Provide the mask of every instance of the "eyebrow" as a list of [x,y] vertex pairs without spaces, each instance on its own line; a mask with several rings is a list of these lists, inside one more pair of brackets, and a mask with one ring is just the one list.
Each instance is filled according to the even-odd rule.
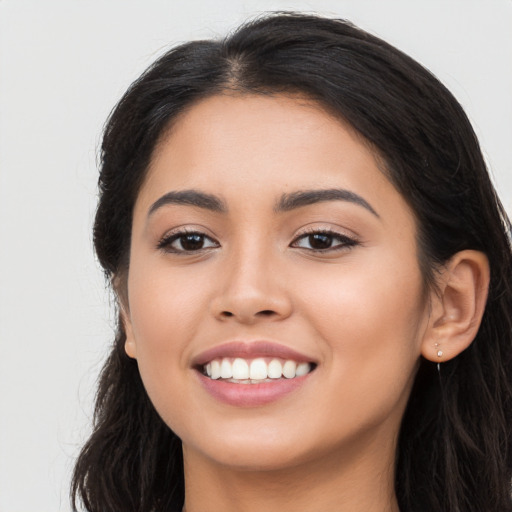
[[149,209],[148,216],[152,215],[155,211],[164,206],[169,204],[186,205],[202,208],[210,211],[223,213],[227,211],[227,208],[225,204],[221,199],[214,195],[205,193],[192,189],[188,190],[178,191],[171,191],[165,194],[153,203]]
[[273,209],[277,212],[286,212],[298,208],[321,202],[334,201],[347,201],[361,206],[366,209],[379,219],[380,217],[374,208],[361,196],[349,190],[335,188],[331,189],[307,190],[294,192],[289,194],[283,194]]
[[[380,217],[373,207],[363,198],[359,195],[348,190],[342,189],[320,189],[318,190],[308,190],[298,191],[288,194],[283,194],[274,207],[274,211],[279,212],[287,212],[302,207],[321,202],[334,201],[346,201],[362,206],[378,218]],[[180,191],[171,191],[165,194],[154,202],[149,209],[148,216],[150,216],[158,209],[168,204],[187,205],[201,208],[215,212],[224,213],[228,211],[226,204],[219,197],[192,189]]]

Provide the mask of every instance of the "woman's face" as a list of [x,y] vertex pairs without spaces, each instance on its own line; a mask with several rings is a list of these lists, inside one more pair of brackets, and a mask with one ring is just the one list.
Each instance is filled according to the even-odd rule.
[[370,150],[351,130],[310,101],[281,96],[221,95],[203,100],[184,114],[159,145],[135,205],[128,282],[128,302],[125,315],[128,354],[136,358],[144,384],[160,416],[183,441],[185,455],[241,468],[285,468],[316,460],[389,457],[393,453],[395,440],[417,366],[428,314],[418,262],[415,221],[409,207],[378,167]]

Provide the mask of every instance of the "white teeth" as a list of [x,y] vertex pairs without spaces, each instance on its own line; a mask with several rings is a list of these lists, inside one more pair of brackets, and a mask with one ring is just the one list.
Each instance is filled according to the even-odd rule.
[[240,358],[236,358],[233,362],[232,367],[233,378],[238,380],[242,380],[249,379],[249,366],[246,360]]
[[283,366],[283,376],[288,379],[293,378],[295,377],[295,373],[296,371],[297,365],[294,361],[288,360],[287,360]]
[[298,364],[295,372],[295,376],[297,376],[297,377],[305,375],[310,372],[311,368],[309,363],[302,363]]
[[268,377],[272,379],[277,379],[281,378],[282,374],[282,366],[280,361],[276,359],[274,359],[269,363],[267,373],[268,373]]
[[306,362],[298,363],[292,360],[285,360],[273,359],[268,362],[263,358],[257,358],[249,361],[242,358],[237,358],[233,360],[229,358],[211,360],[203,368],[205,375],[215,380],[221,378],[226,380],[239,381],[246,381],[246,383],[250,383],[266,381],[271,382],[267,379],[279,379],[283,377],[287,379],[304,376],[312,370],[311,364]]
[[255,359],[251,362],[250,367],[249,378],[256,380],[262,380],[267,378],[267,365],[264,359],[260,358],[259,359]]
[[219,379],[221,375],[220,370],[220,365],[219,361],[215,360],[214,359],[211,363],[211,378],[214,379]]
[[233,371],[232,366],[229,361],[228,359],[223,359],[220,366],[220,377],[224,379],[228,379],[233,377]]

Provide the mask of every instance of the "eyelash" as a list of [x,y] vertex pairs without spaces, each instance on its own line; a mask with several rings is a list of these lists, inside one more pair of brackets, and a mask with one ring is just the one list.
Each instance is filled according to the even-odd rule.
[[[324,253],[343,250],[348,250],[360,243],[357,240],[328,229],[311,229],[306,232],[298,236],[291,242],[290,247],[300,248],[315,253]],[[198,253],[214,248],[220,247],[220,244],[210,237],[199,231],[185,229],[178,232],[171,233],[164,236],[157,244],[157,248],[167,253],[182,255]],[[324,248],[310,248],[298,246],[298,242],[314,236],[322,236],[330,238],[332,244],[336,239],[339,243],[337,245]],[[197,249],[185,249],[182,244],[185,237],[190,237],[195,236],[200,237],[202,242],[208,240],[213,244],[208,247],[201,247]],[[173,248],[172,244],[181,239],[182,249]]]
[[[199,231],[183,229],[177,232],[167,234],[157,243],[157,248],[166,252],[180,255],[181,254],[185,254],[198,253],[211,248],[219,247],[220,245],[210,237]],[[215,244],[210,247],[201,247],[195,250],[179,249],[172,247],[172,244],[177,241],[186,237],[191,237],[196,236],[201,237],[202,240],[208,240]]]
[[295,238],[289,246],[297,247],[297,243],[302,240],[315,236],[325,236],[331,238],[331,244],[337,239],[339,243],[337,245],[320,249],[302,247],[302,249],[315,253],[324,253],[343,250],[348,250],[359,244],[357,240],[349,237],[338,232],[328,229],[309,229],[309,230]]

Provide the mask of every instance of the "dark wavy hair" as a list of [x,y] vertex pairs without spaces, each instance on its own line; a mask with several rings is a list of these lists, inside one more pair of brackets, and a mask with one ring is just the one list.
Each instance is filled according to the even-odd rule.
[[[511,512],[512,441],[511,416],[512,394],[512,262],[510,240],[511,226],[492,185],[474,131],[457,100],[430,72],[394,47],[345,21],[294,13],[272,13],[245,24],[223,40],[189,42],[168,51],[135,81],[114,109],[106,125],[101,153],[100,196],[94,227],[95,250],[109,280],[119,285],[127,275],[133,208],[155,147],[174,119],[201,99],[226,92],[244,94],[300,94],[312,99],[359,131],[383,164],[385,174],[410,205],[417,219],[420,267],[427,287],[433,286],[435,270],[460,250],[472,249],[484,252],[490,261],[491,279],[487,305],[479,332],[469,348],[436,371],[435,364],[422,359],[401,426],[396,457],[395,486],[400,509],[405,512]],[[125,332],[119,319],[114,345],[99,380],[93,433],[81,451],[74,470],[71,494],[74,511],[80,501],[89,512],[165,512],[182,509],[184,498],[181,440],[162,422],[143,388],[136,361],[124,354]]]

